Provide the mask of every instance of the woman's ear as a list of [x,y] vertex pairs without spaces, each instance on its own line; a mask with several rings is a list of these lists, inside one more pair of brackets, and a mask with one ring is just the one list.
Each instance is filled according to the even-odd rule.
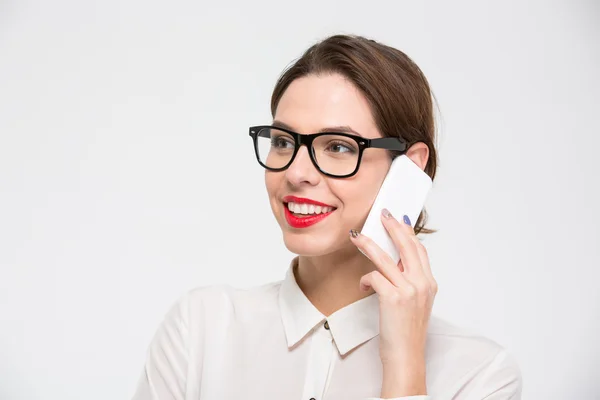
[[412,145],[408,150],[406,154],[409,158],[423,170],[425,170],[429,156],[429,148],[425,143],[421,142],[417,142]]

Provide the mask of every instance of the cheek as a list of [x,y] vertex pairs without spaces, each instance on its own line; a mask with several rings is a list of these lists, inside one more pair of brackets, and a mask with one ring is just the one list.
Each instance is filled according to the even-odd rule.
[[269,199],[271,203],[276,199],[280,188],[281,180],[280,174],[266,171],[265,174],[265,185],[268,195]]
[[366,217],[375,198],[380,184],[376,181],[371,181],[355,180],[357,181],[340,182],[331,188],[343,204],[343,218],[350,220],[354,223]]
[[344,219],[352,220],[352,223],[364,222],[376,197],[382,183],[389,168],[389,163],[386,164],[385,159],[377,162],[365,162],[358,174],[352,179],[333,181],[330,183],[330,187],[342,202],[344,207],[343,214]]

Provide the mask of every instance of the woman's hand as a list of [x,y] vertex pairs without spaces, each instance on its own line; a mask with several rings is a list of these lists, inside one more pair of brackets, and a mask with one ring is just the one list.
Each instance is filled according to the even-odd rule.
[[351,241],[365,253],[377,269],[363,276],[360,281],[360,289],[365,290],[372,288],[379,294],[380,314],[380,355],[383,366],[383,381],[381,397],[396,397],[426,394],[425,375],[425,349],[428,324],[435,296],[438,289],[437,284],[432,274],[426,249],[415,235],[409,219],[405,215],[403,221],[396,220],[385,208],[382,213],[382,221],[399,252],[401,260],[396,264],[391,257],[369,238],[351,230]]

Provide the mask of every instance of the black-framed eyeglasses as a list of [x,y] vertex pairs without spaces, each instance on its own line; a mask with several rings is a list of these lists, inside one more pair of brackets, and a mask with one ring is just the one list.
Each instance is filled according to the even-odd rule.
[[286,169],[292,164],[301,145],[306,145],[313,165],[322,173],[327,176],[339,178],[345,178],[355,175],[358,171],[364,150],[368,148],[379,148],[403,153],[407,150],[408,142],[396,137],[390,137],[370,139],[349,133],[325,132],[310,134],[300,134],[281,127],[266,125],[262,126],[253,126],[249,128],[249,134],[253,139],[256,156],[260,165],[271,171],[281,171]]

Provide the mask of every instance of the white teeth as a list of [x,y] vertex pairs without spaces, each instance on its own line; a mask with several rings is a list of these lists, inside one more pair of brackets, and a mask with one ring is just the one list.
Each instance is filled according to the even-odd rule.
[[303,203],[302,204],[290,202],[287,205],[288,209],[293,213],[309,215],[310,214],[316,214],[327,213],[333,210],[333,207],[323,206],[316,206],[311,204]]

